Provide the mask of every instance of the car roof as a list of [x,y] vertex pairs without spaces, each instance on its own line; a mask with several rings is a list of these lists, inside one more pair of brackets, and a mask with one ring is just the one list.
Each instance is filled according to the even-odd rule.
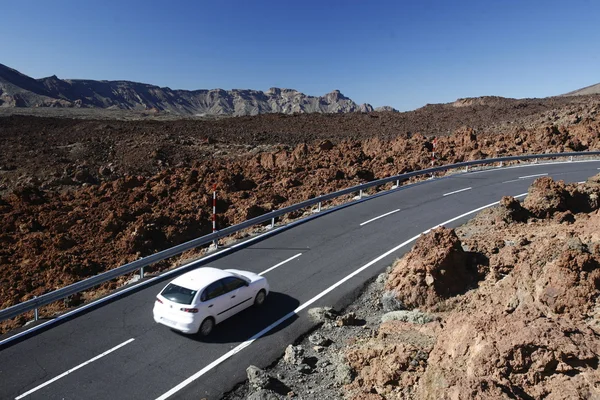
[[232,273],[219,269],[210,267],[203,267],[188,272],[174,279],[171,283],[193,290],[200,290],[212,283],[220,279],[227,277],[234,276]]

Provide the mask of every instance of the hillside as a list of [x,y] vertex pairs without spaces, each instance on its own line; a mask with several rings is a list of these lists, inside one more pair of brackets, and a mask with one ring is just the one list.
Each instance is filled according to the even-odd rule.
[[41,107],[62,108],[89,108],[146,111],[152,114],[165,114],[179,116],[218,116],[223,115],[240,116],[270,113],[331,113],[366,112],[374,111],[370,104],[358,105],[337,90],[319,97],[309,96],[292,89],[272,88],[265,92],[254,90],[233,89],[228,91],[220,89],[204,90],[173,90],[167,87],[160,87],[148,84],[126,81],[105,81],[60,79],[56,76],[34,79],[6,66],[0,64],[0,108],[37,108]]
[[600,83],[593,85],[580,89],[565,94],[562,96],[572,96],[587,95],[600,94]]

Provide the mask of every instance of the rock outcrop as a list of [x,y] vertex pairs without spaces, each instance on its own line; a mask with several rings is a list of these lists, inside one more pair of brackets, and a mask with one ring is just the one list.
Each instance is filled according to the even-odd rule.
[[476,282],[476,274],[469,256],[462,248],[459,240],[453,230],[440,227],[420,237],[410,253],[399,261],[390,274],[386,283],[386,290],[394,293],[400,302],[407,308],[429,307],[443,300],[464,292]]
[[[356,398],[374,393],[388,399],[429,399],[550,398],[555,399],[600,398],[600,318],[597,302],[600,291],[600,211],[593,201],[600,193],[597,176],[582,185],[556,182],[549,178],[541,178],[532,184],[523,209],[510,198],[505,198],[496,210],[483,212],[456,231],[438,229],[422,237],[412,250],[396,263],[387,280],[386,289],[398,294],[409,305],[437,305],[439,321],[434,318],[416,320],[420,325],[407,324],[409,311],[400,311],[397,318],[390,317],[380,326],[379,335],[349,349],[345,355],[358,377],[346,388]],[[451,254],[460,254],[459,247],[465,247],[489,260],[484,278],[474,289],[464,293],[457,291],[442,296],[434,290],[433,282],[427,287],[427,271],[452,259]],[[573,215],[570,223],[556,217],[557,211]],[[529,212],[530,219],[521,218]],[[568,199],[578,198],[577,203]],[[451,280],[447,287],[454,287]]]

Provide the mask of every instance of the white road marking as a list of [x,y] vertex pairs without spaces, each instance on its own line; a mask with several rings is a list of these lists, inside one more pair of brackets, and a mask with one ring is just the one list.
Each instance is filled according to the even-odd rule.
[[470,187],[466,188],[454,191],[449,193],[443,194],[443,196],[446,196],[454,194],[465,191],[473,189],[471,188],[473,187]]
[[537,167],[550,165],[571,164],[593,162],[600,162],[600,160],[576,160],[572,161],[563,161],[547,162],[536,164],[526,164],[509,166],[499,167],[494,167],[482,170],[477,170],[466,172],[471,175],[489,172],[495,172],[499,170],[505,170],[518,168]]
[[[157,400],[165,400],[202,376],[221,363],[239,352],[283,322],[292,317],[341,285],[382,259],[417,239],[423,234],[425,234],[436,228],[450,223],[464,217],[495,205],[499,204],[499,201],[483,206],[443,222],[409,239],[388,251],[356,270],[295,309],[282,317],[253,336],[214,361],[156,399]],[[513,197],[517,198],[526,196],[527,192]]]
[[503,183],[508,183],[520,181],[520,179],[513,179],[515,180],[511,180],[502,182]]
[[18,400],[25,397],[38,390],[48,385],[69,374],[103,357],[112,352],[113,352],[135,340],[136,339],[132,338],[128,340],[93,358],[73,368],[38,386],[16,397],[15,400]]
[[359,224],[361,226],[365,225],[369,223],[379,219],[397,212],[401,210],[399,209],[397,209],[392,211],[374,218]]
[[542,173],[544,174],[539,174],[524,176],[518,178],[520,179],[524,179],[536,177],[542,176],[546,176],[549,174],[547,173]]
[[587,182],[585,181],[581,181],[576,183],[578,183],[579,184],[583,184]]
[[264,271],[258,274],[258,275],[262,275],[273,270],[278,267],[298,257],[302,255],[302,253],[299,253],[283,261],[272,267],[271,267]]

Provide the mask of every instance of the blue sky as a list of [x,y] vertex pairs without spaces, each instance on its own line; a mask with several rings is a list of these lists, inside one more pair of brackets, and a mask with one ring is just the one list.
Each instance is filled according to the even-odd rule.
[[429,103],[451,102],[460,97],[491,95],[520,98],[556,95],[600,82],[600,2],[594,0],[580,1],[471,0],[371,1],[338,0],[271,1],[249,0],[231,1],[75,0],[2,1],[0,16],[0,62],[35,78],[56,74],[61,78],[77,78],[138,81],[178,89],[232,88],[266,90],[271,87],[293,88],[311,95],[322,95],[337,88],[358,103],[368,102],[374,106],[390,105],[402,111],[414,109]]

